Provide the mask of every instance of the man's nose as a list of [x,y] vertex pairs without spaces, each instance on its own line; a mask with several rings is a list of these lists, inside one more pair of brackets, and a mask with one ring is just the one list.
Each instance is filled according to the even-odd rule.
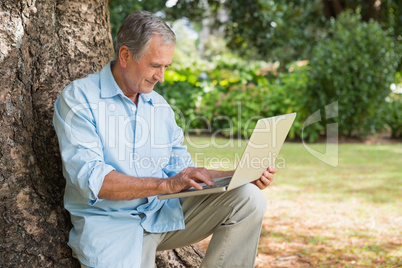
[[155,73],[154,78],[160,82],[160,83],[164,82],[164,77],[165,69],[166,68],[162,67],[157,71],[159,72]]

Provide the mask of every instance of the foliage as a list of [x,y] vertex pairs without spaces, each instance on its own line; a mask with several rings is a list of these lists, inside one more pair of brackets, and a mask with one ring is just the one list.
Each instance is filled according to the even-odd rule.
[[385,120],[386,124],[390,127],[391,131],[391,136],[394,138],[401,138],[402,136],[402,94],[392,93],[391,92],[387,105]]
[[250,55],[261,57],[274,61],[280,61],[283,68],[290,62],[308,58],[312,47],[315,45],[317,39],[322,34],[320,29],[323,28],[322,14],[322,6],[320,0],[308,1],[248,1],[246,5],[243,0],[226,1],[225,7],[228,11],[229,20],[224,23],[229,47],[241,52],[243,56],[247,56],[251,48],[256,48],[257,55]]
[[388,16],[384,16],[384,23],[389,34],[393,38],[395,45],[395,51],[399,56],[399,60],[397,70],[401,71],[402,69],[402,13],[402,7],[401,3],[397,3],[393,1],[387,1],[387,9],[384,9],[384,13],[386,12]]
[[376,22],[372,21],[367,23],[360,21],[360,16],[351,12],[345,12],[339,16],[337,20],[332,20],[328,36],[320,44],[315,47],[310,64],[309,75],[310,79],[308,92],[311,100],[310,112],[314,112],[335,101],[339,103],[339,133],[351,136],[372,134],[382,126],[385,113],[384,101],[390,92],[390,86],[393,81],[398,58],[394,51],[394,45],[391,39],[384,32]]
[[[246,61],[228,53],[223,55],[215,57],[212,62],[205,63],[187,62],[179,64],[175,62],[174,69],[167,70],[165,76],[165,83],[159,85],[154,89],[162,94],[175,109],[178,124],[187,131],[196,133],[207,132],[226,136],[249,137],[258,119],[288,113],[297,112],[298,116],[290,132],[290,138],[302,138],[303,123],[308,117],[308,98],[306,92],[308,80],[306,62],[298,62],[291,66],[289,73],[277,73],[278,66],[259,61],[253,62]],[[315,140],[322,133],[320,124],[305,129],[303,133],[311,141]]]
[[[137,0],[128,1],[116,0],[109,0],[109,4],[112,32],[112,36],[115,40],[118,28],[125,18],[134,10],[141,9],[156,13],[171,22],[184,17],[188,18],[191,22],[199,27],[203,18],[207,17],[212,18],[219,17],[218,14],[224,14],[225,20],[216,19],[213,27],[217,28],[221,26],[225,29],[224,34],[229,47],[241,53],[242,57],[253,58],[261,58],[266,61],[281,61],[281,69],[285,69],[286,65],[291,62],[302,59],[309,59],[312,50],[326,30],[326,23],[329,17],[325,17],[324,6],[325,0],[315,0],[311,1],[301,0],[293,1],[279,0],[275,1],[217,0],[184,0],[172,1],[172,6],[167,6],[168,1],[149,0],[145,1]],[[400,3],[396,0],[388,0],[380,1],[380,7],[374,7],[378,1],[357,1],[346,0],[337,2],[339,14],[346,9],[361,10],[365,21],[374,16],[396,41],[402,39],[402,20]]]
[[[287,113],[298,112],[299,114],[294,125],[291,130],[290,137],[301,137],[302,124],[306,117],[306,99],[303,93],[306,87],[307,81],[306,71],[302,68],[289,73],[280,74],[270,80],[258,73],[260,69],[250,70],[249,73],[245,72],[242,77],[249,76],[247,80],[243,80],[239,79],[237,83],[232,77],[227,80],[221,80],[219,84],[213,88],[203,96],[200,106],[200,110],[207,119],[212,123],[212,130],[222,130],[222,134],[227,136],[240,135],[249,137],[258,119]],[[226,81],[228,81],[226,87],[222,88]],[[318,137],[316,128],[313,132]]]
[[[177,36],[177,44],[173,65],[166,73],[166,83],[157,86],[156,91],[161,92],[175,109],[177,122],[185,129],[199,133],[219,131],[225,135],[249,135],[258,117],[264,117],[296,111],[298,115],[290,133],[292,137],[305,138],[312,142],[325,132],[325,124],[313,124],[303,129],[303,125],[309,114],[323,108],[334,100],[339,99],[339,114],[340,134],[355,135],[371,134],[380,129],[387,123],[398,134],[398,101],[390,101],[383,105],[395,67],[394,62],[400,62],[402,50],[400,42],[391,42],[387,35],[397,41],[400,37],[400,8],[394,0],[381,1],[381,20],[385,34],[375,22],[361,23],[361,18],[354,15],[341,15],[329,25],[324,17],[322,1],[248,1],[246,5],[243,0],[189,0],[172,1],[173,7],[166,6],[166,1],[133,1],[109,0],[109,7],[111,15],[112,35],[116,36],[118,26],[128,14],[137,9],[144,9],[154,13],[168,21],[175,21],[171,24]],[[201,55],[198,45],[200,41],[196,34],[200,32],[203,18],[215,15],[222,11],[228,16],[221,26],[225,28],[225,37],[232,51],[226,48],[222,36],[211,35],[205,44]],[[365,19],[370,18],[370,8],[366,2],[345,0],[346,6],[361,11]],[[291,64],[297,59],[311,59],[311,64],[299,67]],[[395,100],[392,94],[389,100]],[[184,16],[186,19],[175,20]],[[258,61],[249,59],[262,58]],[[267,61],[275,62],[268,65]]]
[[359,10],[363,17],[364,22],[374,18],[395,41],[400,41],[402,37],[402,21],[400,1],[392,0],[377,1],[351,0],[330,1],[324,0],[307,1],[303,0],[291,1],[282,0],[272,1],[257,1],[229,0],[224,2],[224,8],[228,14],[228,20],[224,22],[225,31],[229,47],[242,52],[242,56],[248,56],[251,48],[256,48],[256,56],[273,61],[279,60],[283,66],[290,62],[302,59],[310,59],[311,51],[326,31],[326,26],[331,17],[327,12],[328,4],[332,4],[337,13],[331,15],[335,17],[347,10]]
[[385,121],[391,130],[391,136],[394,138],[402,138],[402,72],[398,72],[396,75],[395,84],[391,85],[392,91],[390,95],[386,100],[387,101],[386,105],[386,114]]

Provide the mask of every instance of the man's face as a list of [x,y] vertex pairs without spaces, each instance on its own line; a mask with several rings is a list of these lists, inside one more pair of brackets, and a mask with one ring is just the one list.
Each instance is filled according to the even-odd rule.
[[133,58],[131,53],[127,60],[127,65],[123,72],[123,91],[126,96],[134,95],[137,93],[150,93],[153,89],[156,83],[164,81],[164,73],[167,67],[171,65],[175,47],[172,45],[163,45],[159,36],[152,36],[149,46],[149,49],[138,63]]

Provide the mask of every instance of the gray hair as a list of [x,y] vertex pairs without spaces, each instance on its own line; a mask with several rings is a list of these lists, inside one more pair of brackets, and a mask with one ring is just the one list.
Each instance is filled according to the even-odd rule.
[[174,32],[170,28],[163,20],[146,11],[135,11],[128,16],[120,27],[117,35],[116,52],[118,52],[122,46],[127,46],[132,53],[135,61],[139,62],[142,57],[149,49],[148,45],[153,35],[160,35],[163,43],[167,45],[175,45],[176,39]]

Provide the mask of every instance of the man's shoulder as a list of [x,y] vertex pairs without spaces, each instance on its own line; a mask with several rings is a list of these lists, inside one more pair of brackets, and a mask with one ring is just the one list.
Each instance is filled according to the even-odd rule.
[[65,87],[62,92],[62,95],[68,95],[76,97],[90,97],[99,96],[100,92],[99,77],[99,73],[94,73],[82,78],[75,80]]

